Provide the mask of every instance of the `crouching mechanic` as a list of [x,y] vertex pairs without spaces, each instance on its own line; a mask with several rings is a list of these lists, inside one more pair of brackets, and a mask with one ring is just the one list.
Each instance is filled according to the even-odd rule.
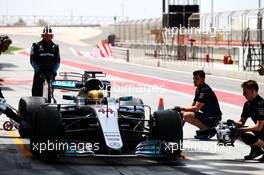
[[[263,157],[258,160],[264,162],[264,152],[263,154],[264,143],[264,100],[258,93],[259,88],[257,82],[253,80],[249,80],[245,82],[241,85],[241,86],[243,90],[243,94],[244,96],[247,100],[244,105],[240,120],[238,122],[234,122],[239,129],[242,133],[239,139],[251,147],[251,149],[250,154],[244,157],[247,160],[251,160],[258,157],[258,156],[263,155],[261,156]],[[254,126],[248,127],[243,127],[245,124],[248,118],[251,118],[255,124]]]
[[[18,123],[20,123],[22,120],[22,118],[20,117],[14,112],[13,111],[8,105],[1,91],[1,87],[0,90],[0,114],[4,113],[5,115],[13,120]],[[5,52],[8,48],[12,42],[12,41],[9,37],[5,35],[6,36],[0,36],[0,54],[1,56],[1,52]]]
[[[195,92],[195,96],[191,107],[175,107],[175,111],[176,110],[180,111],[181,114],[183,119],[183,122],[187,122],[199,128],[200,129],[205,129],[213,127],[215,127],[220,120],[221,122],[222,116],[222,112],[221,112],[218,100],[214,92],[210,87],[210,86],[205,83],[205,72],[202,70],[198,70],[193,72],[193,82],[195,87],[197,87],[196,91]],[[215,135],[210,135],[212,136],[195,136],[196,139],[209,139]]]
[[43,30],[42,35],[41,33],[42,40],[38,42],[33,44],[31,49],[30,62],[34,70],[34,75],[32,89],[32,96],[42,96],[43,92],[43,84],[46,78],[47,80],[52,79],[50,80],[55,79],[60,63],[60,59],[59,46],[52,41],[53,37],[52,29],[50,27],[46,26]]

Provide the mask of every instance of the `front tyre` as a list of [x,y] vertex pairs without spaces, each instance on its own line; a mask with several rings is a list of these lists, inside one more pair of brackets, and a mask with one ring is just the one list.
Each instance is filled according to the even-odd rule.
[[178,112],[174,110],[164,110],[160,111],[155,111],[151,119],[150,125],[151,133],[151,137],[154,139],[160,140],[162,143],[162,147],[164,154],[165,154],[172,158],[177,157],[179,157],[181,153],[183,140],[183,136],[182,123],[181,118]]

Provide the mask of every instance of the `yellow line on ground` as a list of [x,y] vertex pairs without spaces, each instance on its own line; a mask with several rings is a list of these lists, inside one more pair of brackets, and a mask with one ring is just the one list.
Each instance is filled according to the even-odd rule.
[[[0,136],[6,136],[6,132],[3,128],[3,130],[0,130]],[[6,144],[7,142],[6,143],[5,139],[1,139],[0,145],[1,144]]]
[[182,160],[192,160],[191,157],[190,157],[183,155],[181,157]]
[[20,137],[17,133],[16,131],[9,131],[9,135],[12,137],[14,137],[13,139],[15,143],[16,144],[18,145],[21,150],[22,150],[25,157],[32,157],[32,156],[31,152],[27,149],[22,139],[18,138]]

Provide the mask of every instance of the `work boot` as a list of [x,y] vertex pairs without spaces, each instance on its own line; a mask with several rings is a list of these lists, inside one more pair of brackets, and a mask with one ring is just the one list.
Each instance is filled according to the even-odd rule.
[[263,154],[263,150],[259,147],[255,146],[251,146],[251,150],[249,155],[245,156],[244,157],[245,160],[252,160],[259,156]]
[[214,138],[215,134],[211,134],[209,135],[200,135],[202,136],[198,135],[196,135],[195,134],[194,139],[196,139],[204,141],[209,141],[213,136]]
[[262,157],[257,160],[260,162],[264,162],[264,152],[262,156]]

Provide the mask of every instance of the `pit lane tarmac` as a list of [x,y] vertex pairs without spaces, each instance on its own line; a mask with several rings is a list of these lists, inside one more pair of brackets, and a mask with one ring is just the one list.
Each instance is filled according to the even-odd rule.
[[[29,141],[26,139],[21,139],[18,135],[17,131],[15,130],[8,132],[0,130],[1,137],[0,151],[1,154],[0,165],[1,174],[13,175],[16,174],[26,175],[31,174],[66,174],[72,175],[74,174],[79,175],[86,174],[91,175],[95,174],[114,175],[144,175],[149,174],[153,175],[185,174],[261,174],[263,171],[262,164],[255,161],[250,161],[246,162],[241,159],[234,159],[231,155],[229,159],[225,156],[220,156],[224,153],[213,153],[201,151],[183,152],[184,158],[177,159],[172,161],[164,160],[160,161],[140,158],[133,158],[87,157],[74,157],[44,158],[36,158],[32,156],[28,149],[28,145]],[[216,142],[214,141],[206,141],[197,142],[202,146],[205,144],[213,144]],[[193,139],[185,139],[185,142],[193,142]]]

